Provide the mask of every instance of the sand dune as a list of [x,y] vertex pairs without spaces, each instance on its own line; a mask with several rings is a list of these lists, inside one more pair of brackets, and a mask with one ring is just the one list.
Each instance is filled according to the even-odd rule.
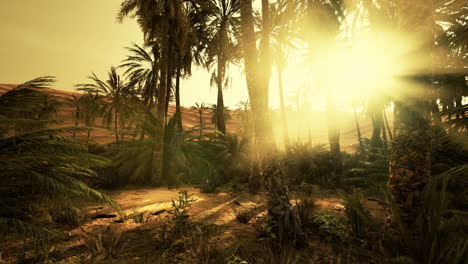
[[[299,115],[293,111],[289,111],[287,116],[289,117],[288,121],[289,133],[292,142],[299,141],[307,142],[310,140],[314,144],[328,144],[327,124],[326,113],[322,112],[311,112],[306,115]],[[349,112],[341,112],[339,121],[341,134],[341,143],[343,150],[351,151],[355,148],[357,141],[355,122],[353,113]],[[107,143],[111,142],[115,139],[113,134],[103,125],[102,119],[98,119],[96,123],[97,129],[91,132],[91,138],[98,143]],[[57,125],[59,127],[74,126],[73,114],[73,110],[71,106],[63,105],[60,111],[55,118],[63,120],[63,122]],[[186,107],[182,107],[182,115],[184,127],[188,128],[197,126],[199,123],[195,110]],[[241,126],[241,122],[235,109],[231,114],[231,118],[227,123],[227,128],[230,133],[238,133]],[[371,135],[372,127],[369,119],[362,112],[359,116],[359,120],[363,136],[368,137]],[[272,120],[274,133],[277,138],[281,140],[283,129],[280,124],[279,115],[278,111],[273,111]],[[60,98],[71,98],[73,94],[80,94],[78,93],[55,89],[44,89],[49,93]],[[204,115],[204,120],[207,132],[212,130],[213,126],[210,115],[207,111]],[[17,86],[10,84],[0,84],[0,94]],[[170,105],[168,114],[172,115],[175,111],[175,105]],[[85,133],[81,133],[77,138],[86,138]],[[391,114],[388,114],[389,122],[391,123]],[[78,125],[85,125],[81,123]]]

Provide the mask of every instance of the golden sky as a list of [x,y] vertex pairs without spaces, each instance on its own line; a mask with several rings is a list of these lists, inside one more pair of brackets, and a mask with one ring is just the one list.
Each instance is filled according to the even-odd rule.
[[[122,0],[0,0],[0,31],[2,40],[0,46],[0,83],[20,83],[39,76],[50,75],[56,76],[58,80],[54,88],[72,91],[75,84],[85,82],[92,71],[103,79],[107,70],[113,65],[118,66],[127,53],[124,47],[128,46],[133,42],[142,44],[142,35],[135,21],[127,18],[122,25],[117,23],[115,17]],[[194,69],[192,78],[181,83],[182,105],[190,106],[197,102],[216,103],[216,89],[209,87],[210,75],[203,69]],[[226,104],[232,108],[240,101],[248,99],[242,70],[232,66],[232,86],[226,90],[225,98]]]

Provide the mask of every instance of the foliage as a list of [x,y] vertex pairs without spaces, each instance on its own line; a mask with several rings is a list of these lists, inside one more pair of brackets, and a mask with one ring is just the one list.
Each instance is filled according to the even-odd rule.
[[63,207],[53,208],[50,212],[52,219],[54,222],[59,224],[73,228],[75,228],[79,226],[85,222],[85,215],[79,208],[67,206]]
[[226,259],[227,263],[228,264],[248,264],[248,262],[244,260],[243,260],[238,256],[236,256],[234,255]]
[[179,231],[184,228],[186,223],[187,223],[189,216],[188,212],[192,205],[192,203],[196,201],[196,199],[191,197],[195,194],[188,194],[188,192],[184,190],[179,192],[179,196],[177,200],[172,200],[171,204],[173,209],[167,213],[173,215],[172,220],[171,220],[174,226],[175,232]]
[[[424,197],[422,211],[411,228],[406,227],[400,219],[400,213],[387,190],[385,193],[392,216],[392,225],[383,225],[369,216],[367,210],[360,202],[358,198],[349,196],[342,196],[346,203],[346,212],[347,220],[354,234],[359,234],[361,239],[365,238],[365,242],[360,245],[356,253],[373,258],[383,263],[421,263],[444,264],[463,263],[468,253],[468,241],[466,237],[468,233],[468,227],[462,216],[450,213],[447,192],[447,188],[451,180],[466,172],[466,166],[461,166],[450,170],[433,178],[423,191]],[[370,247],[367,251],[362,248],[362,244]]]
[[318,230],[318,234],[327,241],[338,240],[343,240],[345,235],[345,225],[341,219],[326,213],[315,213],[312,218],[312,223],[314,227]]
[[261,224],[261,231],[259,235],[260,238],[259,239],[260,241],[265,240],[269,240],[274,239],[277,237],[274,230],[275,229],[278,227],[278,223],[272,218],[273,217],[267,216]]
[[447,214],[448,210],[447,187],[450,180],[460,173],[466,173],[467,167],[465,166],[454,168],[440,175],[433,178],[424,191],[424,203],[423,212],[418,216],[417,225],[413,230],[409,230],[400,222],[399,211],[397,207],[390,201],[392,213],[398,227],[397,237],[391,237],[387,242],[387,246],[392,245],[397,251],[392,253],[396,255],[401,255],[406,256],[415,262],[426,263],[463,263],[468,253],[468,240],[466,239],[468,232],[467,227],[462,218],[456,215],[451,216]]
[[313,199],[312,198],[302,197],[299,202],[296,200],[295,210],[300,222],[303,227],[309,224],[310,222],[310,218],[315,208],[315,203]]
[[353,234],[361,234],[366,231],[366,227],[371,223],[370,216],[369,212],[366,209],[362,203],[360,197],[355,195],[351,195],[341,194],[341,196],[345,202],[345,215],[347,220],[347,224]]
[[[66,201],[84,200],[108,204],[120,211],[119,205],[109,197],[87,186],[84,182],[97,177],[96,173],[91,169],[105,166],[108,161],[101,157],[87,153],[86,147],[75,140],[61,135],[81,129],[76,127],[70,128],[49,129],[43,128],[30,131],[22,131],[13,136],[7,135],[0,139],[0,166],[2,170],[2,176],[0,180],[0,228],[2,236],[13,234],[46,241],[49,235],[58,235],[59,231],[42,227],[34,216],[39,211],[47,210],[47,208],[37,209],[37,205],[42,206],[47,203],[59,206]],[[8,99],[9,102],[22,101],[23,109],[34,109],[37,104],[36,98],[43,93],[40,89],[50,83],[51,78],[39,78],[21,85],[0,97],[0,101]],[[4,111],[10,115],[0,117],[1,120],[6,120],[14,124],[18,122],[14,115],[20,110],[16,104],[1,104]],[[28,124],[29,120],[19,121]]]
[[104,231],[90,232],[84,234],[84,246],[95,256],[101,256],[105,258],[114,258],[118,256],[118,251],[124,246],[126,233],[125,231],[121,231],[108,228]]
[[289,180],[294,184],[298,184],[304,181],[308,183],[324,185],[325,186],[330,185],[334,182],[332,177],[333,167],[330,152],[326,149],[324,145],[312,146],[308,144],[298,143],[291,146],[290,150],[287,154],[285,164],[286,169]]

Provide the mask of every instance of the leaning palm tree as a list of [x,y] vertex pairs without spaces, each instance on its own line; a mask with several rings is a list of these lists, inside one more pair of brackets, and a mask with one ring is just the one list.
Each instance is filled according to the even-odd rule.
[[124,128],[121,123],[120,127],[122,131],[119,130],[119,121],[123,122],[123,118],[125,102],[130,86],[121,79],[114,67],[112,67],[108,74],[108,80],[104,81],[98,78],[94,73],[88,78],[94,83],[86,84],[81,84],[77,85],[78,89],[89,94],[103,95],[107,98],[101,102],[103,102],[102,108],[103,121],[108,127],[113,123],[115,137],[116,141],[119,141],[119,133],[123,133]]
[[200,103],[196,103],[195,106],[192,106],[191,109],[195,111],[199,122],[200,132],[199,130],[200,135],[200,139],[201,139],[203,135],[203,131],[204,123],[203,116],[205,112],[208,108],[204,103],[198,104]]
[[212,76],[211,83],[217,85],[217,105],[220,105],[216,114],[217,115],[215,127],[223,134],[226,134],[226,126],[224,116],[224,106],[223,89],[226,85],[228,81],[226,77],[226,73],[230,62],[237,57],[237,42],[236,37],[239,30],[240,22],[240,9],[239,0],[213,0],[215,5],[208,17],[207,30],[209,35],[206,64],[207,68],[212,69],[216,63],[216,70],[213,71]]

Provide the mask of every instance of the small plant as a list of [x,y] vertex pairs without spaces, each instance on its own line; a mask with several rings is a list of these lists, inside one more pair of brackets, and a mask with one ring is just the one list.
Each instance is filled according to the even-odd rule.
[[103,232],[93,233],[84,233],[85,239],[84,244],[87,249],[92,252],[94,256],[106,254],[106,257],[114,257],[118,251],[123,247],[124,236],[124,232],[120,231],[112,230],[109,228]]
[[248,264],[248,262],[244,260],[243,260],[238,256],[232,255],[232,256],[226,259],[227,263],[228,264]]
[[295,210],[302,226],[305,226],[310,222],[310,218],[315,208],[315,203],[313,199],[312,198],[302,197],[299,202],[297,200],[296,203]]
[[318,230],[319,235],[321,235],[325,240],[330,241],[335,240],[333,239],[343,240],[345,235],[345,225],[342,220],[334,216],[324,213],[316,213],[312,218],[312,223]]
[[219,226],[215,225],[206,224],[193,224],[188,232],[186,232],[184,242],[185,248],[192,252],[195,257],[196,263],[202,264],[215,263],[219,263],[219,258],[221,255],[219,249],[216,244],[210,243],[211,238],[219,234],[220,230]]
[[272,217],[268,216],[267,218],[266,216],[264,223],[261,224],[261,231],[259,240],[265,240],[274,239],[277,237],[274,231],[274,229],[278,227],[278,224]]
[[365,232],[366,225],[368,225],[371,223],[369,211],[365,207],[362,203],[360,197],[356,196],[350,196],[343,194],[341,196],[345,202],[344,204],[345,208],[345,212],[347,223],[351,230],[355,234],[361,234]]
[[183,227],[187,222],[187,218],[188,220],[189,216],[188,212],[192,205],[192,203],[196,201],[196,199],[191,197],[195,196],[193,195],[195,194],[190,194],[185,190],[179,192],[179,196],[176,200],[172,200],[172,206],[173,210],[168,211],[169,214],[173,215],[172,220],[171,220],[174,226],[174,230],[178,230]]

